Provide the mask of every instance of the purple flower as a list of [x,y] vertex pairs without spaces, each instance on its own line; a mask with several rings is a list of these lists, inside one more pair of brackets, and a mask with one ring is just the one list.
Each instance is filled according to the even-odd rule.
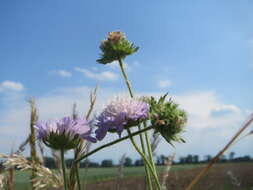
[[97,121],[96,126],[99,128],[94,132],[96,133],[96,137],[98,140],[102,140],[105,136],[107,132],[107,131],[112,132],[117,132],[120,136],[124,128],[127,127],[135,126],[139,124],[140,120],[146,119],[148,116],[149,108],[149,104],[139,99],[124,97],[118,97],[112,101],[109,105],[107,105],[100,115],[97,117]]
[[57,150],[62,149],[66,150],[74,148],[80,143],[81,139],[85,139],[92,142],[96,142],[96,139],[90,136],[91,134],[90,122],[84,119],[79,118],[74,120],[70,117],[65,117],[57,121],[51,121],[44,123],[38,122],[35,126],[38,132],[38,139],[42,140],[46,145],[52,148]]

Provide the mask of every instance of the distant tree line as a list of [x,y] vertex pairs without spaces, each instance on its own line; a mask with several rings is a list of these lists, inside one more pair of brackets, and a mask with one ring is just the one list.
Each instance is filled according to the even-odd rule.
[[[196,164],[205,163],[209,162],[212,158],[212,156],[210,155],[205,155],[201,160],[199,155],[195,155],[189,154],[189,155],[181,157],[180,157],[178,161],[173,161],[173,164]],[[100,162],[100,163],[92,161],[88,159],[80,163],[80,168],[91,167],[89,168],[104,167],[111,167],[118,166],[110,159],[105,159]],[[234,152],[230,152],[227,156],[225,155],[221,156],[221,157],[218,162],[222,163],[233,162],[253,162],[253,156],[252,158],[248,155],[243,156],[239,157],[236,157]],[[126,157],[123,163],[124,167],[143,166],[144,164],[143,160],[141,159],[134,160],[129,157]],[[44,162],[45,166],[52,169],[56,168],[56,164],[55,160],[51,157],[44,157]],[[164,155],[159,155],[161,156],[157,156],[156,163],[158,165],[165,165],[167,157]],[[73,162],[73,159],[67,159],[66,162],[67,167],[71,166]],[[3,161],[0,161],[0,171],[4,168],[3,165]]]
[[[175,162],[175,164],[193,164],[204,163],[208,163],[213,157],[210,155],[205,155],[203,159],[201,160],[200,160],[198,155],[192,155],[190,154],[184,157],[180,157],[178,162]],[[235,157],[235,153],[234,152],[230,152],[228,156],[224,155],[222,155],[218,161],[219,163],[234,162],[249,162],[253,161],[253,158],[252,158],[248,155],[243,156],[239,157]]]

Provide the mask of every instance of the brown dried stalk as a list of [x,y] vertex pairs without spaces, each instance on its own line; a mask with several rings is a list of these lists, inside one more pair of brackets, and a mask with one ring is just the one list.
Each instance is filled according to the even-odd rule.
[[38,163],[39,160],[37,156],[36,145],[36,131],[34,127],[38,119],[37,110],[35,106],[35,101],[34,99],[30,99],[29,101],[31,109],[30,127],[31,132],[30,139],[30,147],[31,161],[33,166],[34,166],[32,170],[31,178],[31,182],[32,188],[34,190],[35,189],[34,184],[34,179],[36,176],[36,170],[35,166],[37,162]]
[[25,149],[25,147],[30,141],[30,135],[29,135],[24,142],[21,143],[17,151],[15,152],[14,153],[14,154],[18,154],[22,153]]
[[59,171],[63,170],[61,168],[61,159],[59,154],[60,153],[56,151],[52,149],[51,148],[52,155],[56,165],[56,167]]
[[[77,182],[80,184],[78,184],[79,190],[81,185],[80,182],[79,176],[77,171],[80,166],[81,165],[73,161],[73,163],[70,170],[70,177],[69,188],[70,190],[74,190]],[[87,141],[82,140],[78,147],[75,150],[74,156],[75,160],[79,159],[81,155],[82,155],[88,152],[91,146],[91,143]],[[95,102],[96,102],[98,85],[97,84],[95,88],[90,94],[90,106],[88,111],[85,117],[88,120],[94,108]],[[73,108],[72,115],[73,119],[77,118],[76,105],[75,103],[73,106]]]
[[[10,190],[14,190],[14,169],[15,168],[11,167],[8,169],[7,184],[7,189]],[[14,153],[13,152],[12,150],[10,156]]]
[[159,133],[153,132],[152,138],[153,136],[151,144],[151,148],[153,156],[155,156],[156,155],[155,150],[157,149],[158,145],[159,144],[161,140],[160,135]]
[[37,141],[37,142],[40,152],[41,157],[39,157],[40,164],[44,165],[44,146],[42,141],[40,140]]
[[5,183],[5,176],[1,174],[0,175],[0,188],[1,190],[4,189]]
[[118,172],[118,176],[120,179],[124,177],[124,175],[123,170],[126,157],[126,154],[123,154],[120,159],[119,161]]
[[201,170],[201,171],[193,180],[187,187],[186,190],[191,190],[193,187],[208,171],[219,159],[222,154],[223,156],[223,154],[236,140],[245,129],[250,126],[250,125],[253,121],[253,112],[250,116],[250,117],[243,125],[239,130],[232,138],[224,148],[219,152],[218,153],[209,163],[206,167]]
[[90,116],[90,115],[92,112],[93,111],[97,96],[98,83],[95,88],[90,94],[90,106],[88,111],[86,115],[86,119],[88,120]]
[[167,179],[168,181],[169,174],[173,161],[175,157],[176,153],[174,152],[175,153],[171,156],[168,156],[165,161],[165,166],[166,166],[164,170],[164,173],[162,177],[162,190],[167,190],[166,183]]
[[120,158],[119,160],[118,173],[117,185],[117,189],[120,190],[122,187],[122,180],[124,176],[123,169],[124,169],[124,165],[126,157],[126,154],[123,154]]

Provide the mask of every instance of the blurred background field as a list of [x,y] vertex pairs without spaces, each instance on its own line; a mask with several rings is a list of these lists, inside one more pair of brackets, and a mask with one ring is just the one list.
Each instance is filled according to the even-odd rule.
[[[124,190],[141,190],[145,189],[144,171],[144,167],[125,167],[123,171],[125,177],[121,179],[118,178],[118,167],[113,167],[111,168],[89,168],[87,173],[85,175],[85,169],[80,169],[80,176],[82,180],[86,179],[87,184],[85,186],[87,190],[115,190],[119,189]],[[253,177],[252,173],[253,169],[253,163],[221,163],[223,164],[218,164],[213,168],[211,169],[209,174],[205,177],[200,182],[194,189],[195,190],[251,190],[253,186]],[[184,189],[186,186],[200,170],[206,164],[186,164],[182,165],[173,165],[166,184],[169,190],[177,190]],[[15,186],[17,190],[30,190],[29,176],[28,172],[17,171],[15,181]],[[159,166],[158,170],[161,176],[166,166]]]

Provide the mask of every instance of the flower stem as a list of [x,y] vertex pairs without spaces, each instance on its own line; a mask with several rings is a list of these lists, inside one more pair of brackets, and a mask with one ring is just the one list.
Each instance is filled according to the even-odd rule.
[[[126,73],[124,67],[122,60],[119,58],[118,60],[120,67],[122,73],[125,80],[125,82],[126,84],[131,98],[133,98],[134,95],[133,94],[132,88],[130,82]],[[145,168],[145,171],[147,175],[147,179],[149,190],[152,190],[152,183],[150,174],[148,169],[146,165],[147,164],[144,164]],[[142,153],[143,152],[145,156],[146,154],[146,152],[145,147],[143,134],[142,133],[139,135],[142,149]],[[141,130],[141,126],[139,124],[138,129]],[[130,132],[131,134],[131,131]]]
[[81,186],[79,172],[78,167],[78,163],[74,163],[75,165],[74,164],[76,176],[78,188],[78,190],[81,190]]
[[151,172],[152,176],[153,175],[155,182],[156,185],[158,190],[162,189],[161,188],[160,186],[158,177],[156,175],[152,166],[147,159],[143,152],[141,152],[141,151],[138,147],[134,140],[132,135],[130,129],[127,129],[128,133],[130,137],[130,139],[137,152],[141,155],[145,163],[148,167]]
[[[150,172],[146,164],[144,164],[145,172],[147,175],[147,177],[148,189],[151,190],[153,189],[152,184],[152,182]],[[146,151],[144,142],[143,135],[142,133],[139,134],[142,150],[143,153],[146,157]],[[141,130],[141,126],[140,125],[138,126],[139,132]],[[131,131],[129,130],[130,131],[129,136],[132,135]],[[146,133],[146,132],[147,131],[143,132]]]
[[122,73],[125,80],[125,82],[126,84],[131,97],[132,99],[133,97],[133,93],[130,82],[128,79],[128,77],[125,71],[123,63],[121,59],[119,58],[118,60],[120,67]]
[[[79,162],[84,159],[93,154],[103,149],[113,145],[120,142],[125,140],[131,137],[129,136],[131,135],[128,135],[126,136],[116,140],[103,145],[97,148],[82,156],[76,160],[75,161],[75,162]],[[131,134],[132,137],[140,134],[141,133],[142,133],[151,129],[153,129],[153,126],[150,126],[146,128],[139,131],[135,132]]]
[[[156,167],[154,162],[153,155],[151,145],[149,136],[148,135],[147,131],[143,134],[145,134],[145,138],[147,145],[148,152],[149,156],[150,163],[151,163],[156,176],[157,178]],[[147,124],[145,121],[144,123],[144,128],[148,127],[147,126]]]
[[64,150],[62,149],[60,150],[61,154],[61,158],[62,168],[64,183],[64,189],[67,190],[67,181],[66,174],[65,165],[64,154]]

